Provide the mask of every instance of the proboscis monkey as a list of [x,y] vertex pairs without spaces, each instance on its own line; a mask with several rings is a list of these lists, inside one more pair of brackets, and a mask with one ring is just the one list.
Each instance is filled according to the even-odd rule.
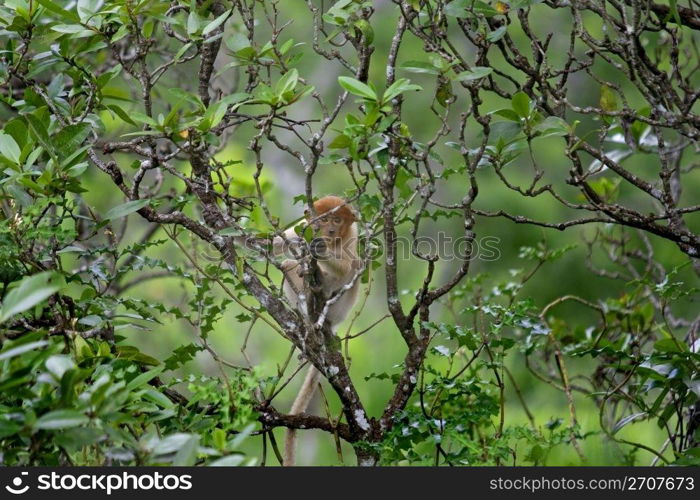
[[[307,214],[307,223],[313,230],[313,238],[309,245],[310,252],[316,259],[319,272],[318,279],[323,298],[336,301],[328,306],[326,319],[333,329],[346,318],[357,299],[360,281],[356,276],[361,264],[357,254],[358,233],[355,215],[345,200],[336,196],[324,196],[313,204],[313,214]],[[311,294],[307,289],[301,269],[300,261],[293,258],[285,260],[281,266],[285,276],[283,290],[291,305],[298,308],[307,302],[299,300],[299,295],[304,294],[307,301]],[[319,382],[321,374],[314,366],[310,366],[303,383],[291,407],[290,414],[296,414],[304,412],[308,406]],[[294,228],[286,229],[283,237],[276,237],[273,242],[273,251],[277,256],[285,246],[298,243],[302,240]],[[285,443],[285,453],[283,465],[295,465],[296,431],[288,428]]]

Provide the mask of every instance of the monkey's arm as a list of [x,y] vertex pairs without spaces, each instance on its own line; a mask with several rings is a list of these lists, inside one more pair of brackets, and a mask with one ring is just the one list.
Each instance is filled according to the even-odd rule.
[[283,255],[292,258],[297,258],[293,251],[293,246],[302,244],[303,240],[297,233],[295,229],[296,225],[285,230],[281,236],[274,236],[272,243],[272,255],[276,257]]
[[277,235],[271,238],[267,237],[249,236],[234,236],[234,244],[262,255],[267,255],[275,257],[285,256],[289,258],[296,258],[295,252],[291,249],[295,245],[299,245],[302,241],[301,237],[295,232],[295,225],[283,231],[282,235]]

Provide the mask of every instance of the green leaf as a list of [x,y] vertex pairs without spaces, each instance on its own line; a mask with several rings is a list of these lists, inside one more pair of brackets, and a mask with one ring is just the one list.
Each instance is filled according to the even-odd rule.
[[334,138],[328,146],[329,149],[345,149],[349,147],[353,142],[346,135],[342,134]]
[[[158,360],[140,352],[138,349],[132,346],[118,345],[115,347],[119,356],[120,357],[131,360],[141,364],[156,366],[161,365]],[[166,407],[172,406],[172,404],[168,398],[156,391],[151,391],[155,394],[148,394],[151,398],[159,403],[163,402]]]
[[454,96],[452,85],[448,79],[444,78],[440,78],[438,85],[436,89],[435,97],[439,104],[444,107],[448,106]]
[[279,96],[283,96],[287,92],[294,90],[298,82],[298,72],[295,67],[283,75],[277,83],[275,89],[275,93]]
[[34,427],[38,429],[43,429],[47,430],[68,428],[83,425],[89,422],[89,418],[83,414],[75,410],[67,409],[62,409],[49,412],[41,416],[36,422]]
[[219,124],[229,109],[229,106],[233,105],[232,110],[243,104],[250,94],[245,93],[236,93],[225,97],[209,106],[203,115],[201,123],[198,125],[198,129],[205,132]]
[[236,450],[251,434],[255,429],[257,425],[250,423],[237,434],[228,444],[227,448],[230,450]]
[[396,80],[389,88],[385,90],[381,101],[385,103],[390,101],[399,95],[405,92],[415,90],[420,90],[423,88],[420,86],[415,84],[411,84],[409,80],[404,78]]
[[39,5],[40,4],[48,10],[57,14],[63,18],[75,22],[79,22],[80,20],[78,16],[74,13],[66,10],[59,6],[56,1],[48,0],[38,0]]
[[455,78],[459,81],[471,81],[483,78],[487,76],[493,72],[493,69],[489,67],[482,67],[476,66],[470,70],[459,73]]
[[505,108],[494,111],[493,114],[494,114],[515,122],[520,123],[521,118],[516,112],[509,108]]
[[210,466],[216,467],[225,466],[238,466],[244,461],[245,457],[244,455],[237,454],[233,454],[218,459],[208,464]]
[[173,61],[180,61],[180,60],[189,49],[194,45],[193,42],[188,42],[181,47],[175,55],[173,59],[175,60]]
[[374,40],[374,31],[371,25],[368,21],[364,19],[360,19],[354,23],[354,26],[361,32],[364,37],[364,44],[367,46],[371,44]]
[[22,428],[22,426],[18,424],[5,420],[0,420],[0,439],[13,435],[20,431]]
[[687,347],[683,344],[681,344],[673,338],[666,338],[658,341],[654,344],[654,349],[658,351],[669,353],[674,353],[681,352]]
[[205,26],[205,27],[202,31],[202,35],[205,36],[225,22],[230,15],[230,10],[222,14]]
[[80,451],[85,447],[93,445],[99,441],[104,437],[104,432],[99,429],[88,427],[76,427],[64,430],[59,433],[55,433],[52,437],[54,443],[70,452],[74,453]]
[[76,366],[75,363],[71,357],[67,355],[55,355],[48,358],[45,363],[46,368],[58,381],[62,378],[66,371],[73,369]]
[[190,8],[190,12],[188,16],[187,23],[187,33],[190,35],[195,34],[199,30],[200,26],[200,20],[198,15],[196,11],[195,2],[193,2]]
[[167,91],[177,99],[183,100],[192,104],[202,110],[206,109],[206,107],[198,96],[184,90],[180,88],[169,88]]
[[79,362],[84,359],[89,358],[95,356],[90,346],[84,338],[80,335],[76,335],[74,338],[74,346],[76,355],[76,360]]
[[16,347],[13,347],[4,351],[0,352],[0,361],[14,357],[22,354],[39,348],[48,345],[47,341],[42,340],[40,341],[31,342],[23,344]]
[[215,428],[212,433],[212,440],[217,450],[224,451],[226,444],[226,431],[220,428]]
[[500,12],[490,5],[484,2],[477,0],[476,1],[472,0],[467,0],[468,3],[473,6],[474,12],[484,15],[486,17],[494,17],[502,13]]
[[544,137],[558,135],[562,136],[568,134],[570,130],[570,127],[566,121],[559,117],[553,116],[549,116],[542,122],[533,127],[533,131],[541,132],[541,137]]
[[197,353],[204,349],[196,344],[191,343],[186,345],[182,345],[173,350],[173,354],[164,360],[165,369],[169,370],[173,370],[183,365],[193,359]]
[[6,296],[0,309],[0,324],[14,315],[27,310],[39,304],[58,291],[66,285],[63,278],[59,273],[51,271],[47,271],[23,278],[16,287],[11,290]]
[[493,43],[494,43],[501,39],[505,34],[507,30],[507,25],[504,25],[499,28],[495,30],[490,32],[487,36],[487,40]]
[[199,436],[187,433],[175,433],[167,436],[162,439],[154,446],[153,451],[154,455],[166,455],[175,452],[183,447],[189,441],[193,440],[193,438],[199,439]]
[[81,25],[77,24],[68,25],[68,24],[52,25],[51,28],[52,30],[60,33],[67,34],[80,35],[70,38],[81,38],[94,35],[95,34],[93,31],[86,29]]
[[124,121],[132,125],[137,125],[132,119],[127,112],[117,105],[110,104],[105,107],[112,111]]
[[39,118],[34,113],[25,115],[28,125],[34,136],[48,154],[49,154],[56,164],[59,164],[58,158],[55,156],[53,148],[50,142],[49,136],[45,126]]
[[126,390],[130,392],[139,387],[147,383],[151,380],[157,376],[164,370],[165,366],[160,366],[145,372],[133,378],[126,386]]
[[148,125],[154,128],[158,128],[158,122],[149,116],[143,113],[132,111],[130,114],[131,118],[137,121]]
[[6,158],[19,165],[20,161],[21,150],[13,137],[0,131],[0,153]]
[[82,123],[66,126],[53,137],[53,142],[56,148],[62,156],[68,156],[78,148],[79,148],[85,139],[87,138],[91,131],[91,125],[86,122],[82,122]]
[[530,98],[525,93],[521,91],[516,93],[512,98],[512,108],[520,117],[524,118],[528,118],[530,114]]
[[600,90],[600,94],[599,103],[601,107],[604,111],[615,111],[619,106],[617,101],[617,97],[615,93],[612,88],[607,85],[601,85]]
[[116,33],[112,36],[111,40],[110,40],[113,44],[120,40],[129,34],[129,26],[126,24],[122,24],[119,28]]
[[195,465],[199,447],[199,435],[191,435],[179,448],[173,460],[173,466],[190,466]]
[[464,18],[470,15],[466,9],[466,2],[462,0],[455,0],[448,3],[444,6],[444,14],[447,16],[459,18]]
[[127,202],[121,205],[114,207],[107,212],[104,219],[110,220],[114,220],[125,216],[137,211],[150,203],[150,199],[141,199]]
[[440,74],[440,70],[432,64],[428,62],[418,61],[407,61],[400,66],[400,68],[406,71],[414,73],[421,73],[437,75]]
[[677,0],[669,0],[669,8],[675,22],[680,26],[682,25],[680,15],[678,11]]
[[349,92],[353,94],[373,101],[377,100],[376,92],[367,85],[363,83],[356,79],[349,77],[342,76],[338,77],[338,81],[341,86]]

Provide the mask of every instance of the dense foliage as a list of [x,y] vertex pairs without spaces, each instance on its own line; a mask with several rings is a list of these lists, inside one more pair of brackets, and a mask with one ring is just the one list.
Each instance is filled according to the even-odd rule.
[[[396,465],[571,464],[700,464],[700,318],[697,305],[700,272],[699,193],[700,9],[695,2],[503,0],[298,1],[6,0],[0,8],[0,166],[0,463],[9,465],[192,464],[230,465],[278,463],[283,428],[317,429],[318,456],[304,440],[306,462],[349,463]],[[333,333],[323,319],[324,298],[313,296],[307,315],[292,309],[281,293],[280,263],[263,248],[243,252],[238,237],[266,239],[295,223],[318,196],[331,192],[345,196],[360,214],[363,295],[344,327]],[[312,362],[326,377],[315,414],[285,414],[303,367]]]

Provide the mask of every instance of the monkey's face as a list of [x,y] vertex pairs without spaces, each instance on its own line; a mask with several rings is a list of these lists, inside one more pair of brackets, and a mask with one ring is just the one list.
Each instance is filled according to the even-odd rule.
[[315,237],[324,239],[328,247],[337,248],[341,247],[350,234],[352,225],[355,221],[355,216],[353,212],[343,199],[336,196],[326,196],[314,202],[313,211],[316,216],[311,219],[311,224],[314,231]]
[[348,223],[338,214],[323,215],[312,224],[316,235],[323,238],[332,244],[346,236]]

